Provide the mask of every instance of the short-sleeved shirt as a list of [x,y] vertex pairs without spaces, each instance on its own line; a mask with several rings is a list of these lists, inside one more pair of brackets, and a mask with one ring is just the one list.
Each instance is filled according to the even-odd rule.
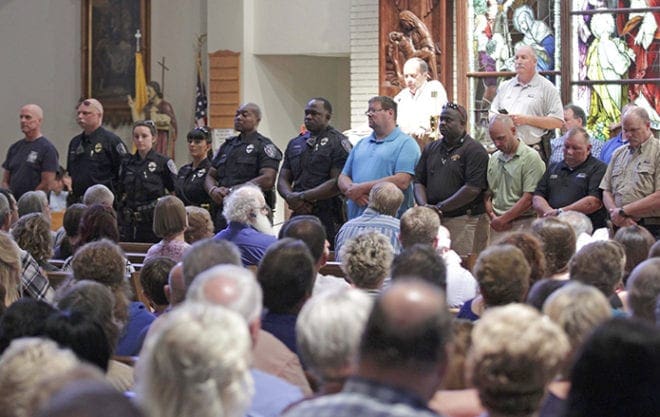
[[394,217],[384,214],[382,214],[371,208],[367,208],[362,215],[348,221],[341,227],[335,239],[335,260],[340,261],[340,249],[346,242],[367,231],[376,231],[382,234],[388,238],[394,249],[394,253],[397,254],[401,251],[401,245],[398,237],[400,230],[400,220]]
[[[558,163],[564,159],[564,144],[567,136],[565,134],[561,136],[551,140],[550,142],[551,148],[551,155],[548,161],[548,164]],[[595,158],[599,159],[604,146],[604,142],[594,138],[590,137],[589,141],[591,145],[591,155]]]
[[[651,135],[645,142],[635,149],[631,148],[630,145],[623,146],[615,151],[600,184],[601,189],[612,193],[616,206],[620,207],[648,196],[660,190],[660,141]],[[660,206],[649,212],[648,217],[660,217]]]
[[[414,169],[419,160],[421,152],[417,143],[409,136],[402,132],[399,128],[395,128],[389,135],[382,139],[378,140],[374,133],[360,140],[352,150],[341,173],[351,178],[353,182],[359,183],[371,181],[401,173],[407,173],[414,177]],[[412,181],[410,185],[404,192],[404,200],[398,213],[398,217],[409,208],[414,206]],[[358,217],[367,208],[359,206],[353,201],[348,200],[348,219]]]
[[210,208],[212,200],[204,188],[204,184],[208,171],[211,166],[210,159],[204,158],[195,169],[192,164],[185,165],[180,168],[177,175],[176,186],[176,196],[182,200],[185,205],[201,206],[206,203]]
[[[607,166],[591,155],[582,164],[572,169],[563,161],[550,165],[539,182],[534,193],[546,199],[551,207],[560,208],[571,204],[587,196],[592,196],[602,200],[602,192],[599,187]],[[607,213],[603,207],[595,212],[588,215],[595,229],[605,227]]]
[[[502,108],[510,114],[520,114],[536,116],[547,116],[556,118],[563,121],[563,108],[558,89],[548,80],[537,73],[532,78],[529,83],[523,84],[519,81],[517,76],[501,83],[490,107],[491,114],[498,113]],[[530,145],[539,143],[547,130],[529,125],[519,125],[516,132],[525,143]]]
[[111,191],[115,192],[122,160],[129,155],[121,138],[101,126],[89,135],[82,133],[74,137],[69,144],[67,158],[67,170],[72,179],[73,194],[78,198],[83,196],[88,187],[97,184],[102,184],[108,187]]
[[425,147],[415,171],[415,181],[425,186],[427,197],[427,202],[434,205],[447,199],[453,195],[464,185],[475,187],[483,191],[475,199],[464,206],[450,212],[445,212],[442,216],[453,217],[469,214],[474,215],[484,213],[483,193],[487,188],[486,174],[488,163],[488,154],[485,148],[466,134],[453,147],[448,147],[444,140],[434,141]]
[[420,128],[430,129],[430,117],[434,115],[440,115],[442,108],[447,102],[447,95],[444,86],[437,80],[426,81],[413,95],[409,88],[405,88],[394,97],[394,100],[397,104],[397,124],[405,133],[411,133]]
[[[488,164],[487,178],[490,190],[493,194],[492,201],[494,212],[499,216],[513,207],[522,197],[524,193],[533,193],[538,183],[545,171],[545,165],[537,152],[519,140],[518,147],[515,154],[509,159],[499,150],[492,155]],[[521,217],[534,215],[531,209]]]
[[300,135],[289,142],[285,152],[282,168],[290,171],[293,185],[293,191],[298,192],[314,188],[332,178],[330,173],[334,169],[342,170],[351,148],[350,142],[342,133],[328,125],[326,129],[313,136],[310,131]]
[[44,172],[57,172],[59,167],[58,158],[58,152],[52,143],[46,137],[42,136],[32,141],[22,139],[12,144],[8,151],[6,159],[2,166],[5,169],[10,172],[10,187],[12,192],[17,200],[26,192],[35,190],[41,181],[41,174]]
[[152,150],[142,159],[138,152],[125,159],[120,170],[120,190],[123,197],[123,206],[134,209],[155,203],[157,199],[163,196],[169,191],[174,191],[175,187],[174,185],[177,173],[175,164],[171,159]]
[[271,140],[263,136],[257,132],[244,136],[240,135],[227,139],[222,145],[213,159],[212,165],[216,170],[216,177],[219,186],[228,187],[247,182],[259,176],[259,171],[264,168],[271,168],[277,171],[282,157],[281,151],[275,146]]

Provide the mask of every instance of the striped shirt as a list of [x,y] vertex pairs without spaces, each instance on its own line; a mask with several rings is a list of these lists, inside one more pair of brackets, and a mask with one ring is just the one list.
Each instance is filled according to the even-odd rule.
[[388,215],[382,214],[371,208],[367,208],[362,215],[347,222],[343,225],[337,234],[334,248],[336,261],[341,261],[339,253],[341,246],[349,240],[366,231],[376,231],[381,233],[389,239],[394,249],[394,255],[398,254],[401,250],[400,242],[398,238],[400,227],[400,223],[399,219]]

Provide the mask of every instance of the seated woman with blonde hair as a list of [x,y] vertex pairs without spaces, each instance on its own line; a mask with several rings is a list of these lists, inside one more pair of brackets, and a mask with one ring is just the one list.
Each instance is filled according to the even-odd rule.
[[6,308],[21,297],[21,284],[20,280],[21,268],[21,253],[19,247],[8,234],[4,232],[0,232],[0,285],[5,291],[2,303]]
[[167,257],[177,262],[181,261],[185,250],[191,246],[184,240],[184,233],[188,225],[187,215],[185,207],[182,201],[178,198],[174,196],[164,196],[159,199],[154,210],[153,228],[154,234],[163,240],[153,245],[148,251],[145,257],[145,262],[150,259],[159,256]]

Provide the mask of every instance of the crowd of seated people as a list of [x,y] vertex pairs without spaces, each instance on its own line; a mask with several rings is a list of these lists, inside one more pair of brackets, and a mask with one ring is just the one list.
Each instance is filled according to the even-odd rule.
[[[127,190],[119,214],[113,191],[103,185],[89,187],[81,202],[67,207],[61,231],[52,231],[48,205],[41,191],[26,191],[17,202],[5,189],[0,198],[0,416],[62,415],[89,397],[112,403],[122,415],[163,416],[286,416],[349,415],[539,417],[623,415],[660,416],[660,360],[660,271],[654,206],[644,197],[632,202],[615,186],[624,151],[616,151],[598,192],[589,191],[589,203],[608,210],[610,234],[596,236],[587,213],[552,207],[534,219],[530,186],[517,197],[504,188],[484,190],[468,183],[439,203],[413,204],[414,171],[369,180],[357,161],[368,152],[348,156],[355,169],[341,181],[343,193],[362,212],[338,227],[334,243],[318,197],[341,194],[332,178],[320,185],[322,192],[289,191],[289,200],[298,202],[296,212],[277,230],[272,221],[272,196],[266,192],[278,170],[269,167],[247,184],[224,184],[222,174],[230,168],[224,159],[212,162],[215,180],[196,187],[213,195],[212,209],[185,205],[181,198],[168,194],[131,206]],[[277,148],[255,131],[261,111],[253,104],[236,115],[241,135],[229,141],[252,157],[276,162],[283,157]],[[368,115],[375,132],[368,147],[398,135],[395,106],[382,97],[371,100]],[[503,131],[496,162],[488,165],[488,174],[507,184],[506,174],[491,172],[518,156],[516,148],[528,146],[516,136],[514,124],[500,116],[495,130]],[[146,146],[133,156],[129,168],[135,170],[146,157],[169,191],[175,167]],[[464,221],[477,251],[459,255],[452,244],[449,228],[465,243],[465,231],[455,225]],[[564,155],[572,163],[556,167],[571,174],[578,166],[573,135],[567,133]],[[441,130],[450,133],[447,125],[461,122],[461,106],[451,103],[440,120]],[[144,121],[134,128],[134,139],[139,146],[150,137],[151,125]],[[630,131],[646,118],[639,110],[626,112],[624,129]],[[143,245],[123,240],[127,224],[138,235],[156,237]],[[475,195],[484,192],[486,212],[471,218]],[[307,143],[322,149],[328,142],[314,137]],[[487,232],[489,219],[498,239],[490,243]],[[226,227],[214,231],[217,220],[223,214]],[[426,183],[429,201],[437,184]],[[497,213],[500,202],[513,205]]]

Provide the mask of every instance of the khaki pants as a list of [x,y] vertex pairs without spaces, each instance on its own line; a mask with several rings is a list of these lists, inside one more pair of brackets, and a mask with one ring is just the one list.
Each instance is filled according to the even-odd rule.
[[[459,256],[467,256],[471,254],[479,255],[480,249],[476,238],[477,236],[487,242],[488,223],[481,220],[485,215],[466,215],[454,217],[443,217],[441,223],[444,226],[449,230],[451,239],[451,249],[455,251]],[[484,230],[484,225],[487,228]],[[484,232],[486,233],[484,238]]]
[[531,224],[537,217],[531,216],[517,219],[511,222],[512,228],[509,230],[502,232],[498,232],[490,228],[490,244],[495,243],[503,236],[511,232],[522,232],[529,231]]

